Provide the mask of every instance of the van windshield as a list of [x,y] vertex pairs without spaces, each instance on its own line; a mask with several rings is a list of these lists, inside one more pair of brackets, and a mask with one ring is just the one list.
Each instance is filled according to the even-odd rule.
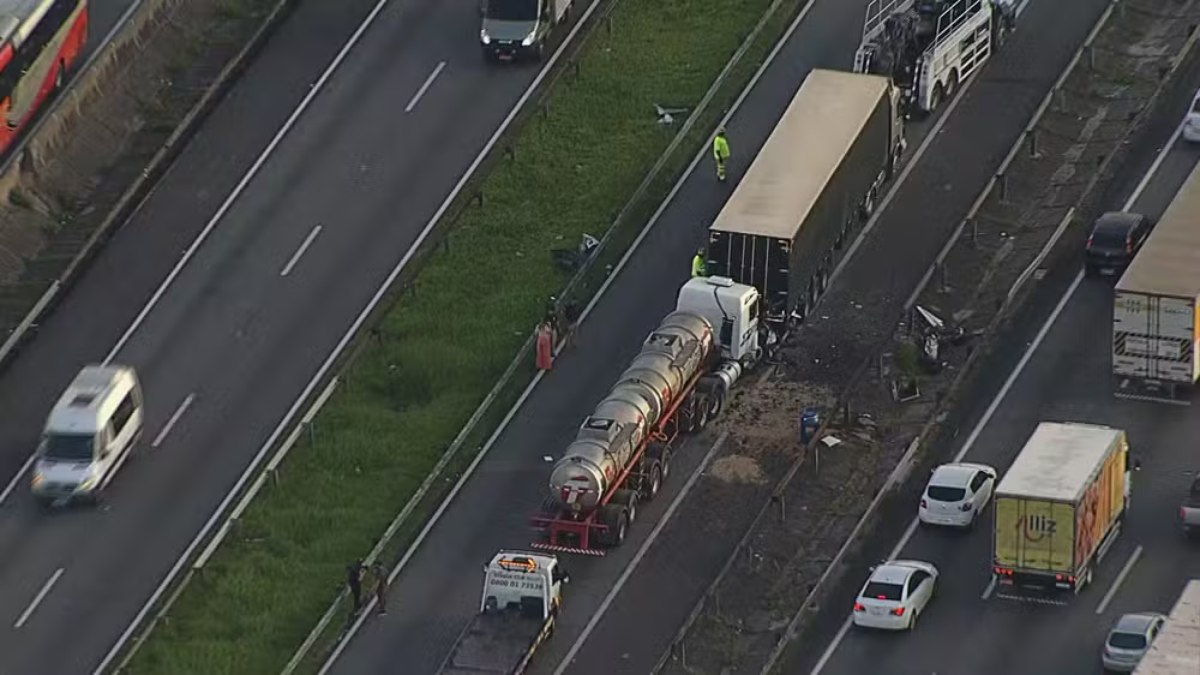
[[47,434],[43,441],[43,456],[48,459],[63,460],[91,461],[94,456],[94,439],[92,435],[78,434]]
[[502,21],[533,21],[537,19],[538,5],[538,0],[487,0],[486,18]]

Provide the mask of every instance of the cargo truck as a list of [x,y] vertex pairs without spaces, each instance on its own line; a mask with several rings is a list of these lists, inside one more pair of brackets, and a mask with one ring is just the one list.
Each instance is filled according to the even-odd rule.
[[994,516],[993,573],[1000,585],[1078,592],[1091,581],[1093,570],[1117,536],[1129,502],[1128,440],[1123,430],[1090,424],[1042,422],[1037,427],[996,489]]
[[1200,375],[1200,312],[1196,306],[1200,301],[1200,168],[1199,164],[1186,180],[1118,282],[1115,289],[1112,331],[1112,363],[1115,391],[1118,396],[1139,398],[1151,395],[1177,399],[1190,391]]
[[853,229],[869,217],[904,148],[903,122],[897,111],[897,92],[884,77],[815,69],[810,72],[757,156],[710,227],[705,271],[758,289],[764,300],[763,320],[769,329],[768,345],[772,350],[807,313],[825,289],[840,251],[844,250]]
[[1134,671],[1134,675],[1195,675],[1200,672],[1200,579],[1193,579],[1188,581],[1173,607],[1165,623]]
[[887,76],[902,92],[902,105],[905,113],[929,114],[954,95],[965,81],[986,62],[1001,41],[1000,36],[1012,28],[1017,13],[1011,0],[871,0],[867,4],[862,40],[855,56],[853,71]]
[[574,0],[480,0],[481,27],[479,37],[485,61],[511,61],[525,56],[539,61],[544,57],[550,37],[557,27],[566,23]]
[[484,567],[485,579],[479,610],[461,634],[438,672],[443,675],[459,675],[489,673],[512,675],[522,673],[529,664],[537,648],[552,635],[561,605],[563,586],[569,582],[569,577],[555,556],[522,551],[501,550]]
[[669,474],[674,441],[682,434],[699,431],[721,413],[728,392],[744,372],[760,362],[760,294],[755,288],[716,276],[690,279],[679,291],[676,307],[645,340],[640,351],[605,397],[583,421],[574,440],[551,468],[548,497],[531,522],[544,538],[530,545],[536,550],[597,556],[624,542],[629,525],[636,520],[639,504],[655,498]]

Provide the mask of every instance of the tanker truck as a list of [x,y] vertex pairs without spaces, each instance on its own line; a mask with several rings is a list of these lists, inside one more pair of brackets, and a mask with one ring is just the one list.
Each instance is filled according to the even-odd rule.
[[548,496],[531,522],[545,539],[531,544],[534,549],[562,553],[601,556],[624,541],[629,525],[635,520],[639,503],[654,499],[669,474],[673,442],[682,434],[698,432],[722,412],[728,391],[741,376],[761,360],[763,336],[760,320],[760,294],[756,288],[721,277],[698,277],[690,280],[679,289],[676,310],[664,317],[608,394],[583,421],[574,440],[551,468]]

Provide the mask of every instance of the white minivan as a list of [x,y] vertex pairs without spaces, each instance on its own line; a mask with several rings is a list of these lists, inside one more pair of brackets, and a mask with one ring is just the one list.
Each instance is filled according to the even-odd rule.
[[1196,91],[1185,118],[1182,130],[1182,135],[1184,139],[1190,142],[1200,142],[1200,91]]
[[80,498],[95,502],[130,454],[141,434],[144,416],[142,391],[134,369],[127,366],[88,365],[83,368],[67,388],[50,413],[39,445],[32,476],[32,491],[36,499],[44,505],[61,504]]

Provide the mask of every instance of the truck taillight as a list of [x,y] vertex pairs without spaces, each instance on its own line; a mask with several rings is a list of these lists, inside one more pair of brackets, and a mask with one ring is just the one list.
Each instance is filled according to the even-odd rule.
[[865,608],[861,603],[855,602],[853,608],[854,612],[861,612],[865,611]]
[[926,499],[922,498],[920,501],[920,507],[923,508],[927,508],[928,506]]
[[1089,236],[1086,243],[1086,249],[1090,250],[1093,246],[1094,239],[1094,235],[1089,235]]
[[1009,569],[1001,567],[994,567],[994,573],[999,576],[1012,576],[1013,572]]
[[973,505],[971,502],[967,502],[960,507],[961,512],[968,512],[973,509]]
[[1133,251],[1132,235],[1128,233],[1125,242],[1125,252],[1130,255]]
[[891,614],[897,616],[903,616],[905,607],[901,606],[902,607],[897,607],[891,610]]

